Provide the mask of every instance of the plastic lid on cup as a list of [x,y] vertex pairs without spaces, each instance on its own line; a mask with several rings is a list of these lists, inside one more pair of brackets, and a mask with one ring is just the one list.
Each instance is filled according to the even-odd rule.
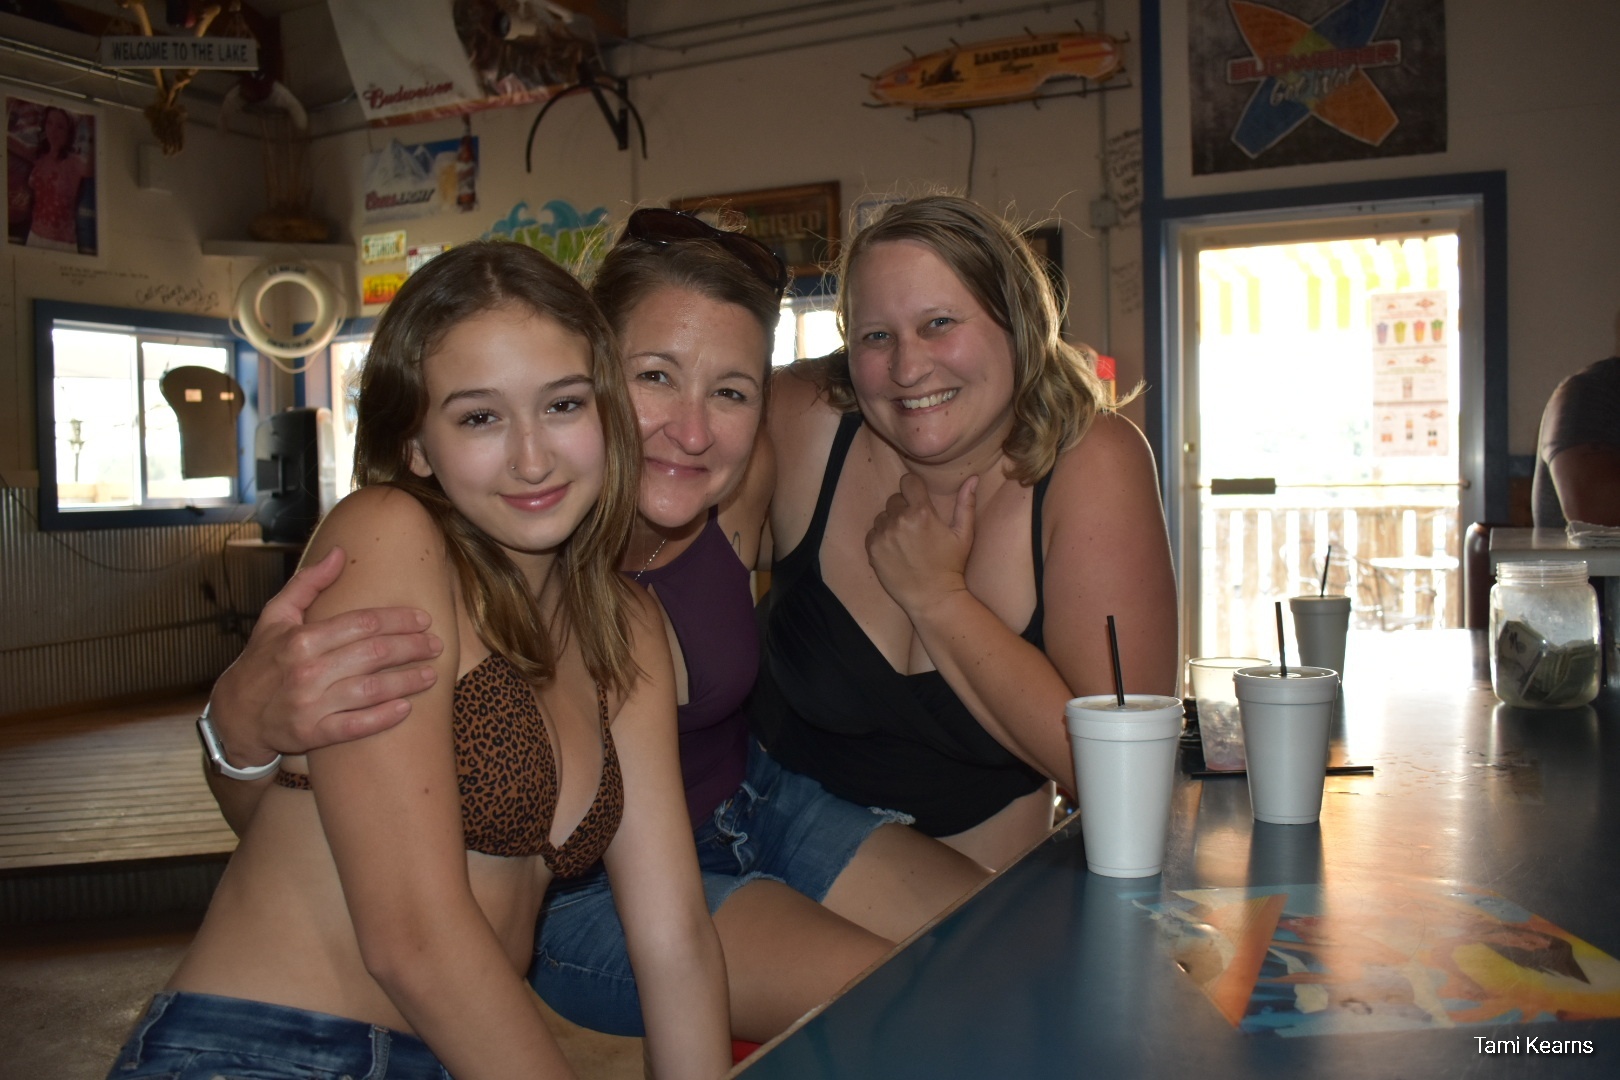
[[1312,595],[1302,595],[1289,598],[1290,610],[1295,611],[1302,609],[1314,609],[1334,613],[1349,612],[1352,600],[1347,596],[1337,595],[1328,596]]
[[1178,737],[1183,726],[1183,704],[1181,699],[1162,695],[1126,694],[1124,709],[1120,708],[1115,695],[1098,695],[1072,699],[1065,707],[1066,725],[1071,736],[1110,741],[1149,741]]
[[1261,667],[1242,669],[1233,674],[1239,699],[1258,702],[1294,704],[1334,700],[1339,683],[1339,673],[1329,668],[1290,665],[1286,670],[1286,677],[1276,664]]

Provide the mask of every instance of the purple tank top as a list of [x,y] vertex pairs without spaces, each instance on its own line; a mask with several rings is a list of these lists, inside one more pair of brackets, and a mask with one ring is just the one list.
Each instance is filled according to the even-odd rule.
[[655,592],[674,629],[684,657],[688,683],[688,703],[678,707],[679,754],[689,813],[694,828],[709,818],[717,806],[736,791],[744,779],[748,744],[748,723],[742,708],[758,673],[759,646],[748,570],[740,561],[719,527],[716,510],[711,509],[707,524],[694,543],[669,564],[642,573],[639,583]]

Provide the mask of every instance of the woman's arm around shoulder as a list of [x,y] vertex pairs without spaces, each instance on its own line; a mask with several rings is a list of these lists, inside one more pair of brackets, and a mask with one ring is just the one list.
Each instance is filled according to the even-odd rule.
[[1115,615],[1126,692],[1175,694],[1178,668],[1177,593],[1154,456],[1142,433],[1126,417],[1099,413],[1081,443],[1059,458],[1043,509],[1049,542],[1045,565],[1045,648],[1075,695],[1111,693],[1113,688],[1106,619]]
[[757,433],[743,476],[736,489],[719,507],[718,522],[741,562],[750,569],[768,569],[770,556],[769,535],[765,527],[776,478],[776,457],[767,426],[762,422]]
[[[365,967],[413,1028],[457,1077],[568,1076],[572,1074],[471,891],[464,845],[450,719],[452,691],[460,662],[460,644],[447,628],[445,651],[433,662],[439,679],[415,698],[410,715],[397,726],[370,738],[309,752],[310,780]],[[317,559],[329,545],[341,544],[349,560],[343,574],[310,608],[318,618],[359,607],[413,604],[425,610],[440,628],[457,626],[453,577],[439,529],[419,502],[397,489],[369,488],[350,496],[331,513],[311,543]]]
[[625,805],[622,823],[604,858],[640,994],[652,1074],[660,1080],[722,1076],[730,1067],[728,994],[723,954],[707,909],[686,809],[676,734],[673,673],[662,618],[654,600],[638,591],[632,624],[634,657],[641,674],[614,714],[611,725],[624,779]]
[[[428,614],[414,607],[352,610],[323,620],[305,621],[306,610],[340,575],[348,556],[338,547],[330,547],[320,559],[306,561],[262,611],[242,652],[216,682],[208,702],[211,721],[229,762],[246,767],[270,761],[279,754],[300,754],[314,748],[375,733],[397,723],[411,710],[408,696],[430,686],[436,677],[431,667],[421,665],[438,654],[443,642],[429,630]],[[225,778],[204,761],[205,777],[229,825],[242,835],[270,780],[250,781]]]

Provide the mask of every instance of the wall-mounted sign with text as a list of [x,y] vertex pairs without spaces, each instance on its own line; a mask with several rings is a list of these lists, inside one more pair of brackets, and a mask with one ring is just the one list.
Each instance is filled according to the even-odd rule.
[[361,282],[362,304],[368,306],[387,304],[392,300],[406,280],[406,275],[397,273],[383,273],[363,276]]
[[1451,454],[1457,407],[1450,401],[1451,355],[1454,333],[1448,293],[1444,290],[1416,290],[1369,295],[1373,377],[1373,454],[1378,457],[1444,457]]
[[361,262],[368,264],[404,259],[406,253],[407,235],[404,229],[360,236]]
[[423,217],[452,209],[467,211],[476,208],[478,138],[465,134],[461,138],[407,145],[392,139],[384,149],[366,155],[363,170],[363,222],[370,223]]
[[136,36],[105,36],[99,40],[98,59],[102,66],[118,69],[183,68],[254,71],[259,67],[257,40],[251,37],[234,38],[182,36]]
[[837,257],[840,234],[840,190],[837,181],[816,184],[673,200],[670,207],[702,216],[717,227],[742,231],[771,248],[798,277],[817,277],[830,270]]

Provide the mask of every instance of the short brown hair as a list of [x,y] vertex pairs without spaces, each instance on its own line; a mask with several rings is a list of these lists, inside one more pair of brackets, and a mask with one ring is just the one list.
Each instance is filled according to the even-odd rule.
[[[630,655],[628,589],[617,569],[636,511],[642,450],[612,330],[581,284],[540,252],[514,242],[478,241],[451,248],[411,276],[382,315],[361,373],[354,477],[357,485],[387,484],[410,492],[437,520],[459,575],[472,621],[488,648],[512,662],[531,682],[546,682],[555,673],[558,643],[575,633],[593,679],[622,692],[634,681],[634,665]],[[499,545],[470,522],[453,506],[435,477],[417,477],[410,468],[411,449],[429,408],[422,364],[452,328],[472,316],[511,304],[556,322],[588,343],[593,391],[604,434],[605,466],[602,490],[591,512],[564,544],[559,567],[564,594],[558,624],[547,624],[521,573]]]
[[697,240],[657,245],[624,234],[607,252],[590,281],[590,293],[616,332],[622,334],[630,312],[656,290],[668,286],[689,290],[716,302],[734,304],[744,309],[760,324],[766,344],[764,374],[771,372],[770,351],[780,313],[779,293],[719,244]]
[[[863,255],[880,243],[903,240],[918,241],[933,250],[955,273],[989,315],[1012,339],[1014,360],[1013,427],[1002,449],[1013,464],[1009,474],[1027,486],[1051,471],[1059,455],[1080,441],[1098,411],[1107,407],[1102,385],[1086,353],[1061,339],[1062,306],[1041,264],[1019,233],[1009,222],[964,197],[931,195],[896,204],[846,244],[839,267],[838,315],[840,330],[848,337],[851,276]],[[847,412],[858,407],[845,351],[819,365],[821,385],[833,405]]]

